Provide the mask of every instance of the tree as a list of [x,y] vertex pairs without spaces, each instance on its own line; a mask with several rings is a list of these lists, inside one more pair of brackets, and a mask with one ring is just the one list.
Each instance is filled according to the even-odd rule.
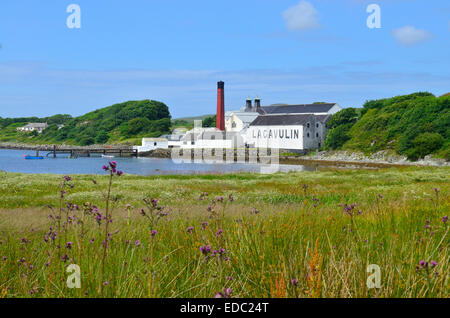
[[203,127],[216,127],[216,115],[214,116],[210,116],[203,119],[202,124]]

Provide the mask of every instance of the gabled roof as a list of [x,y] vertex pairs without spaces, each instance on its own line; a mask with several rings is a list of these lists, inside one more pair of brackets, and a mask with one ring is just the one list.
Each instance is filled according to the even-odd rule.
[[314,115],[310,114],[301,114],[297,115],[265,115],[257,117],[249,126],[266,126],[281,125],[279,126],[288,125],[304,125],[311,120]]
[[326,113],[337,103],[328,103],[326,104],[304,104],[292,105],[270,106],[262,106],[263,110],[268,114],[289,114],[322,113]]
[[259,116],[259,114],[255,112],[249,112],[235,111],[237,112],[231,111],[231,112],[227,112],[226,115],[227,118],[232,116],[230,115],[234,114],[237,117],[245,124],[250,124],[255,118]]

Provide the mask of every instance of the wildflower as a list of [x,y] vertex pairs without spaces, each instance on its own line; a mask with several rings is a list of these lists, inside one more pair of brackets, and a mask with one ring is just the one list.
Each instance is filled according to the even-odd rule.
[[117,162],[116,161],[113,161],[109,162],[110,167],[114,169],[115,168],[117,167]]
[[433,260],[430,262],[432,267],[435,267],[439,264],[435,261]]
[[234,202],[235,200],[234,196],[231,194],[230,193],[228,200],[229,198],[229,202]]
[[202,229],[205,230],[208,225],[208,222],[202,222],[201,226],[202,224]]
[[[102,168],[104,171],[108,171],[109,169],[109,167],[105,165],[103,165]],[[96,180],[92,180],[94,183],[95,184],[97,183],[93,181],[95,181]]]
[[138,240],[135,241],[135,246],[140,246],[140,241]]
[[155,230],[153,230],[151,234],[153,238],[157,233],[157,231]]
[[383,194],[382,196],[379,192],[378,195],[378,197],[381,199],[383,199]]
[[223,231],[224,230],[220,229],[214,234],[217,236],[218,236],[222,235]]
[[252,208],[251,214],[259,214],[259,210],[255,209],[257,208]]
[[124,171],[121,170],[117,171],[117,176],[119,176],[119,177],[124,173],[122,172]]
[[219,196],[221,197],[217,198],[218,203],[219,202],[223,202],[224,199],[223,196]]
[[234,279],[230,276],[227,276],[226,279],[231,281],[232,280]]
[[48,267],[50,266],[50,262],[48,262],[50,261],[46,262],[45,266]]
[[188,227],[186,231],[188,233],[192,233],[194,231],[194,227],[192,226],[190,227]]
[[227,298],[231,297],[232,292],[230,288],[227,288],[222,291],[223,292],[218,292],[215,296],[215,298]]
[[445,223],[448,221],[448,216],[444,216],[443,218],[442,216],[442,222]]
[[132,207],[131,204],[127,204],[126,207],[126,209],[130,209]]
[[70,176],[64,176],[65,181],[69,182],[70,181],[72,180]]
[[69,257],[66,253],[61,259],[65,262],[70,259],[69,258]]
[[211,249],[210,245],[205,245],[207,246],[202,246],[200,247],[200,251],[205,255],[207,255],[211,250]]
[[93,237],[90,241],[90,243],[94,243],[95,239],[95,237]]
[[295,278],[291,280],[292,285],[296,287],[298,286],[298,279]]
[[109,281],[105,281],[104,284],[105,286],[109,285]]
[[71,249],[72,247],[72,242],[67,242],[66,247],[66,248]]

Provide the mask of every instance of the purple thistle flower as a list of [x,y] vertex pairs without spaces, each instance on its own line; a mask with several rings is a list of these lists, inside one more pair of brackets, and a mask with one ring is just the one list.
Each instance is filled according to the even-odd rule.
[[291,280],[292,285],[296,287],[298,286],[298,279],[295,278]]
[[443,218],[442,216],[442,222],[445,223],[448,221],[448,216],[444,216]]
[[435,267],[439,264],[435,261],[433,260],[429,263],[431,263],[432,267]]
[[117,171],[117,176],[119,176],[119,177],[124,173],[122,172],[124,171],[121,170]]
[[140,241],[138,240],[135,241],[135,246],[140,246]]
[[104,171],[108,171],[109,169],[109,167],[105,165],[103,165],[102,168]]
[[151,234],[153,238],[157,233],[157,230],[153,230]]
[[192,233],[194,231],[194,227],[192,226],[190,227],[188,227],[186,231],[188,233]]
[[71,249],[72,247],[72,242],[67,242],[66,247],[66,248]]

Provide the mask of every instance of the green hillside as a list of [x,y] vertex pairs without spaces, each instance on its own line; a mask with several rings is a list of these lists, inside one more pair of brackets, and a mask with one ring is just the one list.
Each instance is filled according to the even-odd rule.
[[367,101],[362,109],[348,108],[334,115],[328,123],[330,129],[325,144],[327,149],[357,150],[368,153],[389,149],[407,157],[412,160],[416,160],[430,154],[450,160],[450,96],[446,95],[436,97],[429,93],[415,93],[410,95],[398,96],[391,98]]
[[[112,143],[134,142],[142,137],[156,137],[170,132],[171,124],[169,109],[164,103],[150,100],[130,101],[99,109],[81,116],[73,118],[69,115],[57,115],[45,118],[0,118],[0,142],[46,143],[85,145]],[[21,127],[30,122],[46,122],[50,125],[40,134],[33,132],[29,133],[17,131],[17,127]],[[59,128],[61,124],[65,125]]]

